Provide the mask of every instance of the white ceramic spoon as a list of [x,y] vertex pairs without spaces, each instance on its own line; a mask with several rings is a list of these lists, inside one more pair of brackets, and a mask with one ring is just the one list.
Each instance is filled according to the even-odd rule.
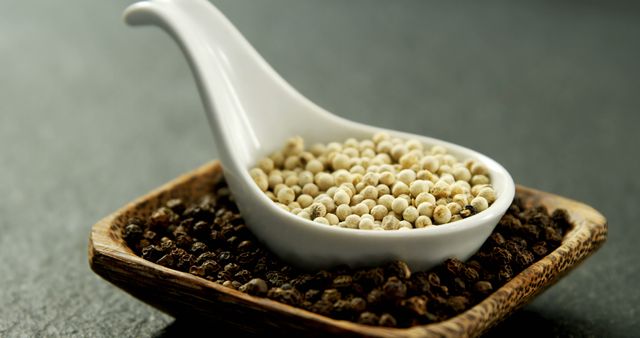
[[[514,183],[508,172],[495,161],[475,151],[437,139],[374,127],[350,121],[329,113],[304,97],[275,72],[219,10],[205,0],[155,0],[132,4],[123,15],[129,25],[157,25],[170,34],[181,47],[189,62],[208,116],[227,181],[247,224],[257,237],[284,260],[299,266],[309,268],[327,267],[343,263],[354,266],[375,264],[394,259],[404,259],[413,269],[427,269],[451,257],[466,259],[479,249],[509,206],[515,194]],[[420,139],[426,146],[441,145],[460,159],[472,158],[486,165],[498,198],[488,209],[468,218],[453,223],[406,231],[378,231],[350,229],[324,225],[300,218],[279,208],[258,188],[249,175],[249,169],[256,164],[257,160],[282,147],[288,138],[300,134],[308,145],[317,142],[343,141],[348,138],[365,139],[383,130],[396,137]]]

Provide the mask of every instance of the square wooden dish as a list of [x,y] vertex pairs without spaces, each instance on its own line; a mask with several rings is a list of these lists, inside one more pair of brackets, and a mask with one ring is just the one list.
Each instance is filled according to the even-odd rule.
[[89,242],[89,263],[94,272],[137,298],[177,318],[198,316],[211,318],[218,322],[224,322],[232,326],[255,332],[274,331],[297,332],[306,336],[327,334],[353,336],[393,337],[478,336],[501,321],[558,280],[601,246],[607,235],[607,220],[594,209],[584,204],[552,194],[518,186],[517,193],[529,205],[543,204],[551,211],[561,207],[569,211],[573,227],[564,238],[561,246],[523,271],[480,303],[461,314],[443,322],[403,329],[373,327],[330,318],[264,298],[256,297],[222,286],[208,280],[147,261],[132,252],[122,238],[121,231],[129,217],[146,217],[170,198],[181,198],[187,202],[195,201],[210,192],[215,182],[224,178],[218,161],[214,161],[181,176],[129,204],[95,224],[92,229]]

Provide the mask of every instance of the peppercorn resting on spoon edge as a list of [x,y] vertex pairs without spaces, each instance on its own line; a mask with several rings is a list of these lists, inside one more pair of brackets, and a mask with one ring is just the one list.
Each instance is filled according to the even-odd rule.
[[[428,269],[451,257],[466,259],[476,252],[492,231],[509,206],[515,194],[515,185],[509,173],[497,162],[484,155],[461,146],[433,138],[380,128],[350,121],[327,112],[303,96],[274,71],[221,12],[206,0],[152,0],[133,4],[124,11],[124,19],[130,25],[156,25],[164,29],[179,44],[191,67],[211,126],[225,177],[247,225],[257,237],[284,260],[304,268],[324,268],[342,264],[357,266],[376,264],[395,259],[405,260],[413,269]],[[341,141],[347,138],[365,139],[382,130],[394,137],[419,140],[428,146],[441,145],[459,159],[474,159],[487,167],[498,198],[489,208],[477,214],[453,223],[403,231],[374,231],[343,228],[321,224],[304,219],[279,208],[259,189],[250,176],[249,170],[257,161],[280,147],[290,137],[300,134],[308,143]]]

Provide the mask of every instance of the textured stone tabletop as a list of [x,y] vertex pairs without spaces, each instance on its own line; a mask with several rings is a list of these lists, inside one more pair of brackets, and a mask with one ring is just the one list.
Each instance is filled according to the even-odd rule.
[[[640,160],[640,6],[635,2],[601,1],[487,1],[439,2],[413,1],[214,0],[265,57],[293,86],[328,110],[357,121],[442,138],[479,150],[501,162],[519,183],[586,202],[601,211],[609,220],[611,236],[603,248],[569,275],[489,334],[515,336],[522,330],[540,336],[631,336],[640,334],[639,250]],[[191,74],[177,46],[159,29],[125,27],[120,14],[130,1],[69,0],[63,1],[0,1],[0,337],[45,336],[116,337],[177,336],[200,329],[167,316],[120,291],[91,272],[87,262],[87,241],[91,225],[123,204],[174,177],[216,157],[213,143]],[[221,328],[209,324],[207,333]]]

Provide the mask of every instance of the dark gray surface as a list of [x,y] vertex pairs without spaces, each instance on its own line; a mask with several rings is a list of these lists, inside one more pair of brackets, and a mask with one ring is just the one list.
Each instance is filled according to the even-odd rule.
[[[442,138],[468,146],[494,157],[510,171],[517,182],[584,201],[605,213],[611,225],[609,241],[597,254],[493,332],[513,335],[520,329],[546,336],[632,336],[640,334],[640,296],[634,279],[640,279],[637,214],[640,190],[638,148],[640,117],[640,8],[635,3],[563,1],[511,2],[333,1],[215,1],[272,65],[301,92],[333,112],[358,121]],[[120,13],[129,1],[2,1],[0,9],[0,336],[176,336],[187,326],[137,301],[94,275],[87,266],[87,239],[91,224],[128,201],[216,156],[197,92],[184,59],[172,41],[157,29],[129,29],[121,22]]]

